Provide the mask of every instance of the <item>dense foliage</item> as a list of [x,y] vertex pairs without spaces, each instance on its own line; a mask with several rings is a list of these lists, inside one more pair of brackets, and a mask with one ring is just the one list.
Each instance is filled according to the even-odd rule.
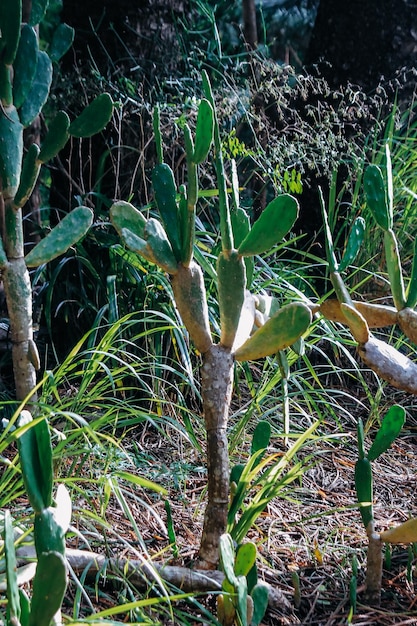
[[[263,2],[258,9],[259,49],[248,53],[242,38],[240,3],[197,1],[164,18],[178,63],[160,64],[170,50],[156,50],[158,64],[142,66],[125,45],[126,57],[115,58],[95,23],[91,61],[76,66],[60,60],[73,34],[61,20],[60,2],[34,2],[29,23],[20,30],[20,2],[7,0],[8,12],[0,8],[0,70],[7,79],[0,88],[0,209],[5,218],[0,259],[6,295],[0,324],[2,389],[0,440],[0,622],[17,625],[61,623],[204,624],[314,623],[331,613],[353,624],[364,602],[373,624],[372,605],[380,603],[377,620],[396,623],[394,603],[406,607],[409,596],[399,590],[393,604],[383,590],[391,575],[411,584],[414,552],[405,552],[406,572],[388,563],[396,543],[413,545],[417,538],[413,507],[390,483],[382,461],[409,449],[406,465],[411,472],[413,448],[407,436],[414,425],[417,276],[414,163],[416,129],[405,71],[370,93],[351,83],[332,88],[322,75],[301,66],[319,3],[311,1]],[[24,45],[32,45],[44,99],[30,91],[34,80]],[[23,146],[23,126],[29,126],[42,111],[40,135]],[[314,582],[327,569],[334,600],[329,604],[324,587]],[[27,201],[37,183],[40,202],[31,216]],[[327,495],[337,482],[339,495],[333,503]],[[314,588],[317,616],[307,600]],[[155,20],[151,2],[143,16]],[[33,223],[29,237],[23,228],[24,221]]]

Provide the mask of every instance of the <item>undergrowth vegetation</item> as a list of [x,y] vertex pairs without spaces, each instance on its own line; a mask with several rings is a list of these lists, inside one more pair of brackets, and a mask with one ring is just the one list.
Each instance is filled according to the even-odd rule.
[[[412,501],[415,422],[415,390],[384,382],[382,372],[357,356],[372,337],[413,360],[415,353],[414,317],[409,327],[396,327],[403,307],[394,299],[404,285],[404,307],[414,309],[417,290],[415,161],[417,134],[412,103],[401,101],[401,78],[369,95],[352,84],[333,92],[321,77],[272,60],[269,40],[249,57],[235,32],[222,48],[222,33],[230,31],[232,6],[199,2],[197,24],[177,23],[190,73],[149,88],[144,99],[140,84],[93,71],[81,79],[86,100],[106,90],[115,104],[111,122],[98,139],[71,142],[49,166],[43,164],[39,182],[44,203],[35,231],[41,241],[74,208],[90,207],[95,217],[83,241],[74,241],[56,258],[42,260],[31,272],[35,335],[41,362],[34,396],[16,399],[10,359],[7,313],[1,350],[0,501],[0,623],[28,626],[41,597],[35,573],[36,558],[66,550],[68,562],[61,610],[55,611],[55,624],[239,624],[396,623],[397,617],[414,619],[415,508]],[[226,521],[217,550],[220,571],[200,571],[200,538],[209,491],[201,368],[207,355],[195,343],[173,287],[176,270],[135,252],[130,233],[109,218],[115,199],[141,208],[140,224],[154,224],[163,212],[151,172],[157,163],[172,169],[175,207],[187,198],[183,185],[190,187],[190,165],[199,173],[191,255],[201,268],[210,335],[214,346],[224,341],[225,304],[218,290],[218,256],[237,254],[253,304],[250,341],[279,312],[295,302],[311,312],[311,322],[294,339],[260,356],[232,362],[232,396],[225,435],[230,464]],[[228,201],[250,230],[275,198],[290,196],[300,215],[273,245],[245,256],[234,225],[235,246],[227,246]],[[407,535],[386,548],[381,606],[375,610],[362,591],[369,571],[369,547],[391,541],[388,528],[410,519]],[[187,134],[188,123],[197,147],[199,106],[211,98],[204,76],[210,76],[219,134],[208,158],[196,159]],[[63,101],[72,115],[79,114],[79,76],[64,76],[57,66],[52,98],[43,113],[47,128]],[[299,10],[277,16],[289,22],[287,50],[301,49],[317,4],[305,1]],[[390,224],[386,228],[378,221],[364,180],[369,163],[379,167]],[[385,306],[380,325],[373,323],[357,302]],[[398,256],[381,247],[381,230],[392,232]],[[40,33],[46,38],[57,19],[55,7]],[[48,518],[48,543],[32,519]],[[340,307],[327,315],[325,306],[336,294]],[[356,464],[369,473],[354,486]],[[360,218],[367,227],[352,244]],[[356,250],[339,272],[339,260],[349,256],[351,244]],[[165,222],[169,249],[172,254],[172,232]],[[182,256],[173,260],[185,268],[190,260]],[[29,408],[35,420],[24,420]]]

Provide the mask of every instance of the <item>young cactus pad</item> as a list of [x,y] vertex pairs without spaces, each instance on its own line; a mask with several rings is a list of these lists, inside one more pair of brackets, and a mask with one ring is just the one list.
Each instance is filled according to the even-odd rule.
[[292,345],[307,329],[311,322],[312,316],[309,308],[301,302],[294,302],[283,307],[275,314],[240,347],[237,349],[234,355],[237,361],[252,360],[271,355]]
[[103,93],[96,97],[82,112],[70,125],[68,131],[71,136],[79,138],[87,138],[101,131],[107,124],[110,120],[113,112],[113,102],[111,96],[107,93]]
[[298,216],[299,208],[298,201],[287,193],[276,198],[270,202],[256,221],[248,234],[239,246],[238,253],[244,256],[250,256],[260,254],[268,251],[275,245],[282,240],[285,235],[289,232]]
[[94,215],[90,208],[81,206],[76,208],[66,215],[52,231],[33,248],[25,258],[27,267],[36,267],[42,264],[50,261],[64,253],[84,236],[92,225]]

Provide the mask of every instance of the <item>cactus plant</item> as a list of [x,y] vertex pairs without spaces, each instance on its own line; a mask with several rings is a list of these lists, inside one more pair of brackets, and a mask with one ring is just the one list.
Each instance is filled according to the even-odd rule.
[[20,623],[24,626],[50,626],[51,622],[58,619],[61,605],[67,585],[67,567],[65,557],[65,542],[64,537],[69,525],[71,516],[71,501],[65,486],[59,485],[54,502],[52,498],[53,471],[52,462],[52,449],[49,428],[44,418],[34,421],[29,411],[23,410],[20,416],[17,434],[22,473],[30,504],[34,510],[34,528],[33,533],[37,559],[36,569],[34,574],[31,600],[18,586],[13,531],[10,515],[7,510],[4,519],[4,531],[8,604],[7,609],[7,626]]
[[[208,76],[203,73],[204,98],[200,101],[194,139],[187,123],[184,128],[184,140],[189,184],[177,190],[171,168],[163,162],[162,140],[159,125],[159,108],[154,111],[154,127],[158,161],[152,175],[156,203],[161,220],[157,228],[154,218],[146,220],[142,213],[130,204],[120,201],[114,203],[110,211],[111,220],[126,246],[151,261],[170,274],[176,305],[195,348],[202,354],[203,362],[201,373],[203,407],[207,437],[208,495],[199,555],[201,567],[214,568],[219,560],[219,541],[227,526],[229,494],[229,475],[228,444],[226,430],[233,383],[234,360],[256,359],[264,357],[284,348],[294,342],[305,332],[311,321],[311,310],[301,302],[284,306],[261,327],[253,332],[257,300],[249,291],[253,262],[252,257],[269,249],[281,240],[290,230],[298,214],[298,202],[290,196],[285,195],[273,200],[251,229],[247,215],[239,206],[237,175],[233,168],[233,207],[230,209],[219,128],[213,96]],[[198,197],[198,166],[205,159],[212,144],[217,178],[219,201],[221,249],[217,261],[217,280],[221,330],[219,344],[214,342],[209,323],[207,299],[202,270],[193,257],[194,228],[196,205]],[[149,234],[151,222],[153,235]]]
[[[65,112],[59,112],[50,124],[49,130],[41,146],[32,143],[24,156],[23,143],[23,131],[41,111],[48,97],[52,78],[52,60],[46,52],[39,49],[35,26],[46,10],[47,2],[33,3],[30,23],[21,26],[21,0],[5,0],[0,7],[0,99],[1,103],[0,120],[0,210],[1,220],[0,265],[10,320],[13,364],[16,390],[18,400],[33,399],[39,357],[33,340],[31,290],[28,268],[46,262],[63,253],[86,233],[91,225],[93,217],[92,211],[86,207],[80,207],[67,217],[43,240],[38,243],[25,259],[25,246],[22,223],[22,208],[30,196],[35,185],[42,165],[57,154],[71,136],[87,137],[103,128],[111,117],[113,105],[109,94],[101,94],[71,123]],[[65,36],[53,50],[53,59],[57,60],[71,43],[73,34],[71,29],[65,26]]]
[[411,520],[390,530],[378,534],[375,529],[373,502],[373,478],[372,462],[388,450],[400,432],[405,420],[405,412],[403,408],[397,405],[393,405],[386,414],[383,419],[367,455],[364,446],[364,436],[362,420],[358,420],[358,459],[355,465],[355,486],[360,513],[368,539],[368,546],[366,576],[366,594],[369,601],[374,604],[378,604],[380,600],[382,575],[382,543],[413,542],[417,539],[417,520]]

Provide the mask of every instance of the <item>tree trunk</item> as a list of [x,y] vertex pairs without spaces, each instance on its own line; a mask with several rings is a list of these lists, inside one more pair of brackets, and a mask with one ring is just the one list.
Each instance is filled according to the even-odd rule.
[[243,21],[244,25],[243,30],[245,39],[245,43],[249,51],[250,50],[256,50],[258,43],[257,27],[256,18],[256,11],[255,0],[242,0],[242,7]]

